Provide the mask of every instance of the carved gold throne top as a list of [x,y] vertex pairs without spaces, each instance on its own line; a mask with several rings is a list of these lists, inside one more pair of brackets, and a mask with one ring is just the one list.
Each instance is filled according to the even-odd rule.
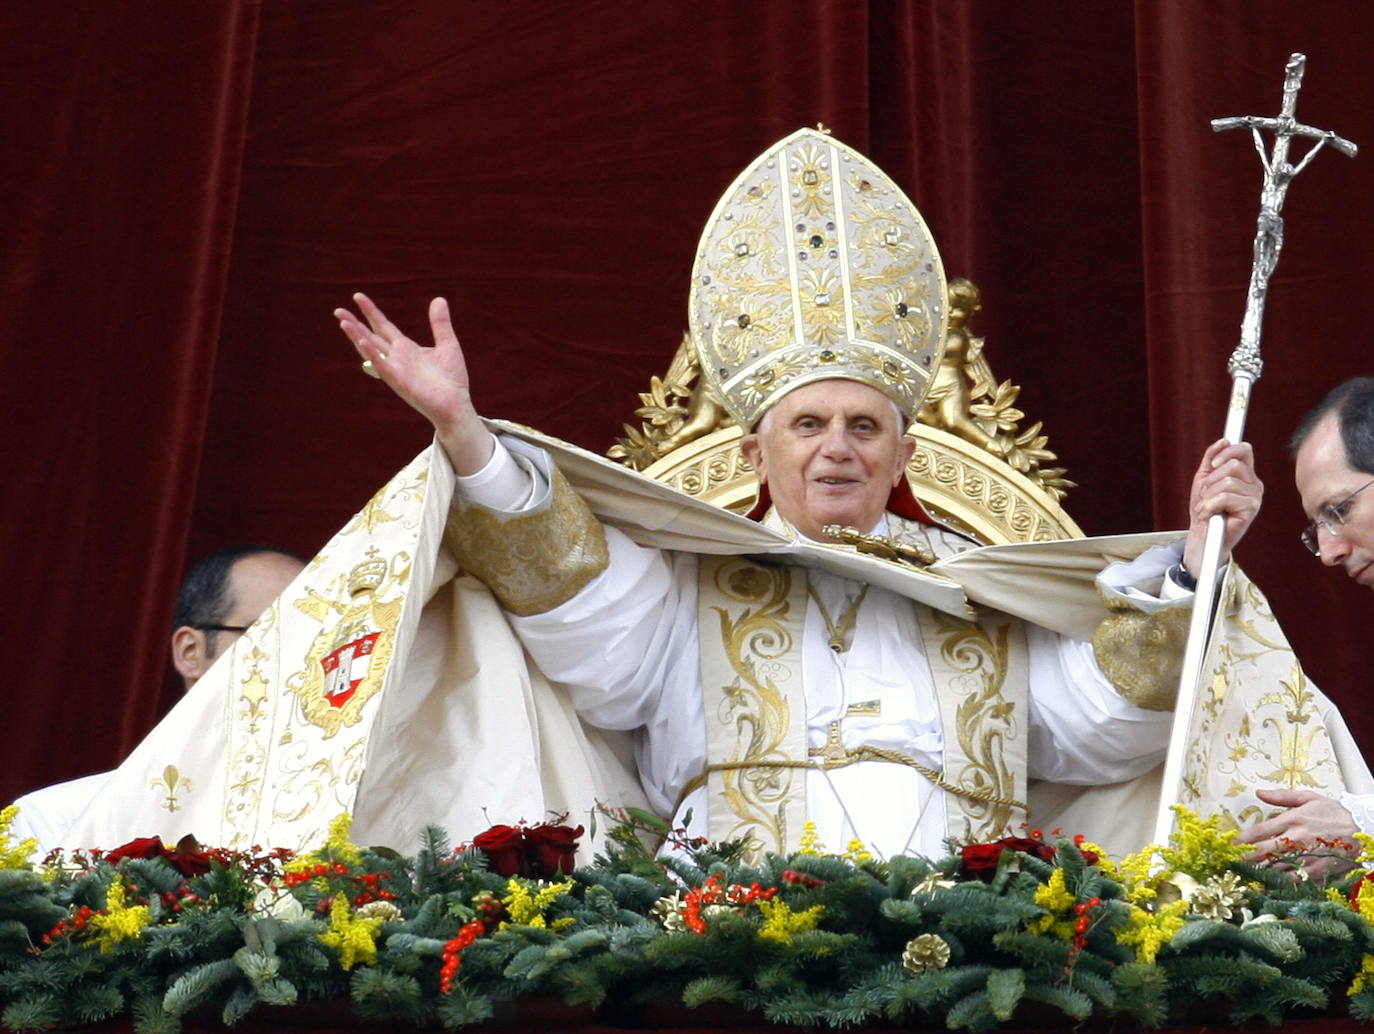
[[[1083,533],[1063,508],[1062,499],[1074,483],[1065,478],[1065,469],[1048,465],[1056,461],[1038,420],[1022,430],[1023,413],[1014,406],[1021,389],[1008,381],[996,382],[984,353],[984,338],[972,336],[965,323],[981,307],[978,287],[959,277],[948,283],[949,322],[943,357],[910,434],[918,444],[906,471],[915,496],[933,517],[987,545],[1081,537]],[[643,421],[638,429],[626,424],[625,433],[607,455],[698,498],[736,512],[747,513],[758,498],[758,480],[738,447],[743,433],[705,386],[694,341],[686,334],[664,377],[653,377],[635,414]]]

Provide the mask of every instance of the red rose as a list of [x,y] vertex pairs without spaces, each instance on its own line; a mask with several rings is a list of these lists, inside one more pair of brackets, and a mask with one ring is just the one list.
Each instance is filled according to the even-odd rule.
[[1006,848],[1030,854],[1044,861],[1052,861],[1055,856],[1055,849],[1041,840],[1023,837],[1010,836],[1001,838],[995,843]]
[[517,876],[523,873],[525,852],[523,831],[519,828],[506,825],[496,825],[473,838],[472,846],[482,851],[486,855],[491,870],[503,876]]
[[105,860],[113,865],[125,858],[151,859],[165,856],[168,852],[160,838],[156,837],[143,837],[131,841],[112,850],[105,856]]
[[551,879],[571,873],[575,864],[574,858],[578,839],[584,832],[582,825],[574,829],[565,825],[554,825],[545,824],[525,830],[526,858],[531,876],[543,879]]
[[209,853],[202,851],[186,851],[179,849],[167,853],[165,856],[169,863],[184,876],[194,876],[208,874],[212,868]]
[[961,873],[966,876],[975,876],[980,879],[990,880],[998,864],[1003,852],[1003,846],[999,843],[991,844],[972,844],[964,846],[961,851]]

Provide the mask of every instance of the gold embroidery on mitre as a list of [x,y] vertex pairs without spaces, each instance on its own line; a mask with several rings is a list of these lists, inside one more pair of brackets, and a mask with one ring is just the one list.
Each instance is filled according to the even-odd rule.
[[753,161],[722,196],[700,239],[692,280],[688,315],[707,384],[739,424],[747,429],[783,394],[810,382],[838,377],[870,385],[894,400],[910,416],[919,409],[944,348],[946,316],[944,272],[935,244],[917,209],[890,178],[863,155],[823,133],[806,128],[778,142]]
[[463,568],[490,588],[506,610],[521,616],[543,613],[567,601],[607,567],[609,558],[604,529],[560,472],[554,470],[551,505],[535,513],[506,515],[456,499],[445,530],[445,541]]
[[1104,597],[1104,601],[1110,613],[1094,631],[1092,642],[1095,657],[1102,671],[1124,699],[1146,710],[1169,711],[1174,708],[1192,609],[1185,606],[1172,607],[1148,614],[1136,609],[1129,601]]
[[[287,687],[299,700],[305,720],[323,730],[326,738],[360,721],[364,707],[380,690],[394,647],[396,630],[402,610],[400,591],[409,574],[409,555],[399,554],[389,566],[373,546],[369,548],[365,558],[345,576],[336,577],[324,594],[314,593],[299,605],[304,612],[316,611],[322,602],[339,615],[335,624],[320,631],[306,655],[303,670],[288,678]],[[393,599],[381,598],[394,593]]]

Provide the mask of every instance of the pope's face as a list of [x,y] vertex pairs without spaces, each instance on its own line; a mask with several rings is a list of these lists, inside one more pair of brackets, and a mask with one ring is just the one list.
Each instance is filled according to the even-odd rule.
[[914,441],[901,433],[898,414],[889,399],[874,388],[852,381],[838,379],[815,382],[788,393],[768,412],[756,433],[745,436],[741,444],[744,454],[769,489],[774,507],[800,532],[809,538],[825,540],[820,528],[829,524],[851,526],[867,534],[883,515],[891,489],[897,484],[915,447]]
[[1295,460],[1295,480],[1305,514],[1313,521],[1333,507],[1343,511],[1339,535],[1333,534],[1318,522],[1317,535],[1321,561],[1326,565],[1343,567],[1348,576],[1367,588],[1374,588],[1374,486],[1363,492],[1358,491],[1374,479],[1374,475],[1351,467],[1342,440],[1337,416],[1332,414],[1319,422],[1300,447]]

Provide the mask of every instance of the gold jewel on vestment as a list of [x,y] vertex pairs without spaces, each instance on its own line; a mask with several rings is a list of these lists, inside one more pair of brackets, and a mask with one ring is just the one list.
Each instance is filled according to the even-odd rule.
[[902,561],[915,566],[924,567],[934,563],[936,559],[934,551],[927,545],[912,541],[898,542],[888,536],[866,535],[852,527],[831,524],[822,526],[822,533],[834,540],[846,545],[854,546],[859,552],[894,561]]
[[693,272],[688,316],[707,382],[737,422],[749,430],[782,395],[809,382],[833,378],[854,380],[879,389],[911,417],[919,409],[943,351],[947,316],[944,272],[936,246],[917,209],[892,180],[870,160],[822,131],[803,129],[772,145],[740,175],[722,197],[702,235]]

